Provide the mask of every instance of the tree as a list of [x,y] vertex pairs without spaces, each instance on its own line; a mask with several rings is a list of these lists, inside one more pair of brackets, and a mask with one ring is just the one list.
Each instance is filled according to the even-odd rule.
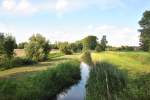
[[94,50],[97,44],[97,37],[95,36],[88,36],[82,40],[83,45],[83,49],[86,50]]
[[104,34],[101,40],[101,47],[103,51],[105,51],[107,47],[107,44],[108,42],[105,35]]
[[23,43],[19,43],[17,48],[20,49],[24,49],[25,47],[26,44],[27,46],[27,42],[21,42]]
[[139,22],[140,27],[141,25],[141,29],[139,31],[141,32],[140,37],[140,43],[141,49],[145,51],[149,51],[150,49],[150,11],[145,11],[143,14],[143,16],[141,20]]
[[96,52],[100,52],[104,50],[102,50],[102,45],[101,44],[97,44],[96,49],[95,47]]
[[35,34],[37,35],[32,35],[34,36],[30,37],[29,42],[26,46],[25,49],[27,57],[28,57],[34,60],[39,61],[45,60],[49,57],[48,56],[50,49],[49,41],[45,39],[46,38],[39,34]]
[[3,53],[4,48],[3,50],[4,47],[4,33],[0,33],[0,54],[4,54]]
[[0,54],[4,54],[3,55],[7,57],[5,58],[11,59],[12,58],[14,53],[14,49],[16,48],[16,42],[15,38],[10,35],[6,34],[5,36],[4,33],[0,33]]
[[72,54],[71,47],[69,43],[67,42],[62,42],[64,43],[59,43],[59,49],[62,53],[67,54]]

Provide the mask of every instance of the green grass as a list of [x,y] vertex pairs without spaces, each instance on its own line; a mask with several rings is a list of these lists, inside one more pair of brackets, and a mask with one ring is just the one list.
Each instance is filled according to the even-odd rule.
[[59,64],[55,67],[41,72],[24,77],[15,79],[9,78],[11,79],[6,79],[0,80],[0,100],[42,100],[51,99],[57,95],[59,93],[73,84],[77,82],[80,78],[80,63],[77,61],[68,61]]
[[64,56],[64,54],[60,52],[56,52],[54,53],[50,53],[49,55],[49,59],[51,59],[59,57]]
[[0,70],[0,79],[6,78],[10,78],[17,77],[26,76],[26,74],[29,74],[35,72],[33,73],[39,72],[45,70],[49,69],[47,68],[52,68],[56,66],[54,65],[58,65],[57,64],[67,60],[73,59],[78,60],[80,59],[80,54],[67,55],[54,57],[54,56],[55,53],[56,55],[60,55],[60,53],[57,53],[57,54],[54,52],[54,54],[53,53],[49,54],[52,55],[53,55],[53,56],[50,60],[44,62],[40,62],[36,64],[32,65],[20,66],[5,70]]
[[127,85],[127,76],[126,72],[122,71],[118,69],[117,68],[115,65],[110,64],[106,62],[99,62],[95,64],[93,68],[92,68],[90,72],[90,76],[88,81],[86,91],[87,89],[86,94],[86,100],[126,100],[123,98],[127,97],[124,95],[126,94],[124,90],[126,89]]
[[[107,64],[104,65],[103,70],[104,70],[109,66],[115,66],[115,69],[119,70],[119,73],[126,72],[127,72],[128,76],[127,79],[126,86],[124,86],[123,96],[119,99],[114,98],[114,99],[111,100],[150,100],[150,53],[142,52],[104,52],[100,53],[92,53],[92,59],[94,63],[99,62],[104,62],[104,61],[110,64],[107,65]],[[104,96],[104,100],[105,100],[105,98],[108,99],[108,95],[103,95],[106,94],[105,91],[101,91],[103,87],[101,87],[107,85],[105,84],[101,85],[103,81],[101,77],[102,71],[99,70],[99,68],[93,68],[90,74],[90,76],[87,89],[88,91],[87,97],[90,98],[86,100],[90,100],[94,99],[96,100],[102,96],[102,97]],[[113,74],[114,72],[112,68],[110,72],[111,75],[108,77],[111,79],[113,75],[114,76],[117,78],[121,76],[117,74]],[[119,86],[120,85],[116,85],[117,79],[116,80],[108,80],[115,86]],[[110,92],[112,95],[116,97],[117,95]],[[118,88],[119,87],[116,87],[114,90]],[[101,96],[101,92],[103,93]],[[120,91],[117,92],[120,93]],[[110,84],[109,86],[111,86]],[[95,69],[97,70],[94,70]]]
[[141,74],[148,73],[150,73],[150,55],[149,53],[141,52],[103,52],[101,53],[93,53],[92,56],[94,62],[99,61],[106,61],[113,64],[118,66],[121,69],[126,70],[130,73],[128,74],[134,76]]

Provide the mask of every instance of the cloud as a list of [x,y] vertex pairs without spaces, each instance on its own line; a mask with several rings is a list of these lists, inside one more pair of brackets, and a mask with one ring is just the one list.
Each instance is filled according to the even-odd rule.
[[109,44],[115,46],[128,45],[133,46],[137,45],[135,46],[139,45],[139,37],[140,33],[138,33],[136,29],[133,29],[129,27],[124,27],[112,25],[104,25],[100,26],[95,27],[95,29],[93,31],[97,34],[98,34],[99,37],[102,37],[102,35],[106,35],[109,41]]
[[6,10],[10,11],[13,10],[16,4],[14,1],[15,0],[3,0],[2,5],[2,7]]
[[33,13],[37,11],[37,8],[33,6],[35,5],[31,4],[28,0],[21,0],[17,5],[15,11],[16,9],[16,12],[26,13],[24,14],[29,13]]
[[6,11],[10,12],[14,14],[15,13],[28,14],[37,13],[42,11],[46,11],[44,10],[51,12],[49,11],[53,11],[59,14],[62,14],[66,12],[72,12],[70,11],[80,10],[92,7],[95,7],[101,10],[110,9],[117,7],[119,7],[123,6],[123,2],[120,0],[45,0],[41,2],[36,2],[33,0],[3,0],[2,3],[2,7],[4,11]]

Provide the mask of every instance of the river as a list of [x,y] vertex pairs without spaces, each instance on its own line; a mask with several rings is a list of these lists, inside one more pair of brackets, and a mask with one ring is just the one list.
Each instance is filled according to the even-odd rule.
[[86,95],[86,84],[89,76],[90,68],[88,65],[82,62],[80,66],[81,72],[81,80],[76,84],[72,86],[67,90],[63,92],[58,95],[57,96],[57,100],[84,100],[84,99]]

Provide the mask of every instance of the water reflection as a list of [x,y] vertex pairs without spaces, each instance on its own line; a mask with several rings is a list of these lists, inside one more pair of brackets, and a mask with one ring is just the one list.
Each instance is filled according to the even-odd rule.
[[82,62],[80,66],[81,70],[81,79],[78,84],[73,85],[70,89],[65,92],[62,93],[57,96],[57,100],[84,100],[84,98],[86,94],[86,86],[85,88],[86,84],[87,80],[88,80],[89,74],[89,69],[90,67],[86,64]]

